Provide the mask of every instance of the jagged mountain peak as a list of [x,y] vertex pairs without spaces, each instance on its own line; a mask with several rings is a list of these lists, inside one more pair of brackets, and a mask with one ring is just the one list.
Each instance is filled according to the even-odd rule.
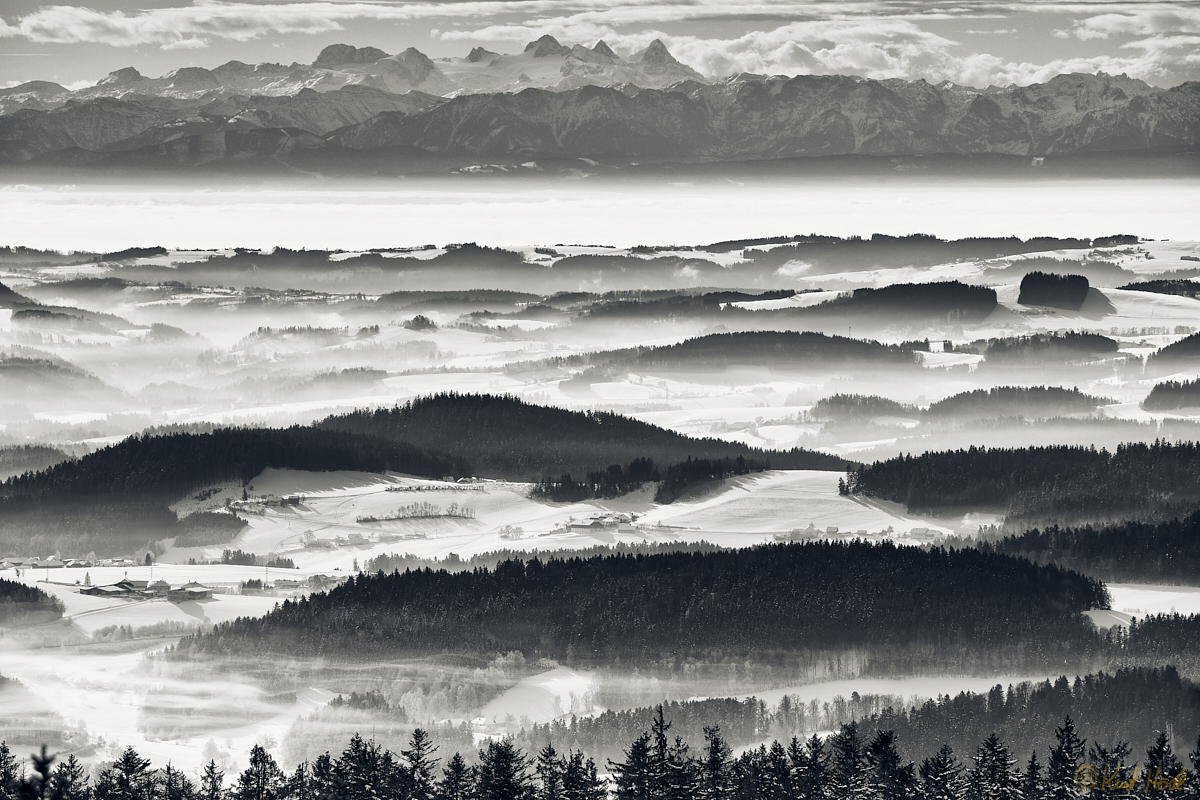
[[552,36],[547,33],[538,39],[526,45],[524,52],[531,53],[534,57],[539,58],[558,55],[566,55],[570,53],[570,48],[565,47]]
[[434,67],[433,61],[422,52],[414,47],[410,47],[399,53],[393,56],[385,57],[389,60],[414,64],[428,65],[430,68]]
[[646,49],[641,52],[639,60],[644,63],[659,64],[677,64],[679,63],[669,51],[665,44],[659,39],[655,39]]
[[357,48],[351,45],[343,44],[334,44],[324,48],[313,63],[313,67],[327,69],[348,64],[361,64],[372,63],[388,56],[389,54],[377,48],[371,47]]
[[490,60],[499,56],[499,54],[477,46],[471,50],[466,59],[470,63],[476,63],[487,60]]
[[144,80],[144,78],[136,68],[132,67],[126,67],[110,72],[108,76],[100,80],[97,85],[124,85]]
[[592,49],[594,53],[614,59],[618,58],[617,54],[611,49],[603,39],[600,39]]
[[172,88],[193,90],[218,87],[221,82],[212,71],[199,67],[183,67],[172,71],[163,76],[163,80],[167,81]]

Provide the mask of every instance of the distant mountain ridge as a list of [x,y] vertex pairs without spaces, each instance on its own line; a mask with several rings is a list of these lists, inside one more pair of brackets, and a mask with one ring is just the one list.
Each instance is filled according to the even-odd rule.
[[518,164],[537,159],[668,160],[696,163],[845,155],[901,156],[956,155],[1054,156],[1122,152],[1191,152],[1200,142],[1200,81],[1162,90],[1123,75],[1062,74],[1042,84],[977,90],[951,84],[832,75],[766,76],[743,74],[711,82],[676,60],[660,41],[624,60],[604,44],[568,47],[545,35],[517,55],[500,55],[477,47],[465,58],[432,60],[412,47],[394,56],[375,49],[332,44],[310,66],[228,63],[211,71],[189,66],[152,80],[127,67],[87,89],[70,92],[54,83],[31,82],[0,93],[0,160],[8,164],[183,167],[260,163],[277,169],[403,171],[407,162],[434,159],[462,167],[484,161]]
[[377,48],[337,44],[324,47],[312,64],[245,63],[233,60],[215,68],[182,67],[157,78],[145,77],[134,66],[116,70],[92,86],[72,91],[52,81],[32,81],[0,91],[0,114],[9,114],[23,107],[46,111],[72,101],[84,102],[106,97],[149,96],[189,103],[207,103],[237,96],[293,96],[306,88],[322,93],[352,86],[376,89],[396,94],[414,91],[443,96],[476,93],[509,92],[535,87],[559,91],[590,85],[612,86],[630,83],[645,88],[664,88],[684,80],[708,83],[707,78],[676,60],[658,39],[642,51],[623,59],[601,40],[595,47],[566,47],[548,35],[528,44],[520,54],[497,54],[476,47],[467,57],[432,59],[412,46],[394,55]]

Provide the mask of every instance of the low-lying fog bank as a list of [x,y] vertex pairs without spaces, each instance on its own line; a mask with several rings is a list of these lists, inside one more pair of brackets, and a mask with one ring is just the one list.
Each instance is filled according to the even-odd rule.
[[327,181],[307,190],[293,183],[195,187],[165,182],[153,187],[78,183],[10,183],[0,191],[0,212],[25,246],[62,249],[112,251],[143,242],[147,230],[166,246],[196,248],[215,247],[366,248],[469,241],[505,245],[572,243],[610,245],[690,243],[771,235],[803,229],[838,235],[931,233],[951,237],[990,235],[1042,236],[1067,231],[1133,231],[1157,239],[1194,237],[1195,181],[1189,179],[1037,180],[1032,167],[1029,181],[997,181],[949,176],[932,179],[902,175],[862,180],[799,179],[794,181],[676,176],[606,182],[495,178],[351,182]]

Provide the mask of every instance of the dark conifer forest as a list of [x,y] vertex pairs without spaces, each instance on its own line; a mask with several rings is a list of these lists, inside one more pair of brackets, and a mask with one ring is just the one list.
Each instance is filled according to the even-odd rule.
[[1166,381],[1155,384],[1143,403],[1143,407],[1147,410],[1156,411],[1168,411],[1181,408],[1194,408],[1200,406],[1200,379],[1191,381]]
[[1021,281],[1018,304],[1044,306],[1072,310],[1079,310],[1088,296],[1089,284],[1087,277],[1079,275],[1062,275],[1037,272],[1029,272]]
[[[841,458],[805,450],[765,451],[718,439],[695,439],[627,417],[605,412],[581,412],[530,404],[515,397],[448,393],[420,398],[390,409],[362,410],[328,418],[317,424],[320,429],[350,433],[435,449],[468,462],[477,473],[488,477],[535,481],[571,474],[581,483],[588,474],[612,469],[611,465],[622,465],[623,476],[607,485],[632,486],[689,459],[726,459],[752,461],[763,468],[841,469],[845,463]],[[648,468],[640,459],[654,461]]]
[[1182,364],[1193,362],[1196,359],[1200,359],[1200,333],[1195,333],[1162,348],[1150,356],[1146,363],[1147,371],[1154,369],[1169,370],[1177,368]]
[[972,347],[981,351],[985,356],[985,363],[990,366],[1010,366],[1044,362],[1061,362],[1089,360],[1104,354],[1116,354],[1119,346],[1117,341],[1109,337],[1093,333],[1068,331],[1066,332],[1036,333],[1014,337],[990,339],[985,342],[974,343]]
[[1111,404],[1112,400],[1085,394],[1076,388],[1044,387],[1017,387],[1006,386],[987,389],[978,389],[960,393],[932,403],[924,413],[925,417],[930,419],[978,416],[987,417],[1025,416],[1032,418],[1064,415],[1090,412],[1102,405]]
[[[312,798],[458,800],[652,800],[657,797],[684,800],[936,800],[958,799],[1060,800],[1116,790],[1116,797],[1193,798],[1200,762],[1200,740],[1192,750],[1191,730],[1181,736],[1148,725],[1136,710],[1130,728],[1120,727],[1121,713],[1103,709],[1107,689],[1149,688],[1155,694],[1139,696],[1148,702],[1167,697],[1172,676],[1164,674],[1097,676],[1036,686],[997,687],[987,695],[958,695],[900,713],[892,710],[846,722],[830,738],[768,735],[765,715],[755,713],[757,703],[738,704],[730,732],[714,719],[697,733],[694,719],[678,703],[630,716],[612,726],[605,752],[618,751],[598,765],[596,757],[572,746],[601,720],[535,731],[528,737],[485,740],[475,754],[449,753],[422,728],[413,728],[408,746],[397,754],[356,733],[337,757],[328,751],[285,771],[262,745],[253,745],[245,769],[228,775],[215,761],[208,761],[198,782],[169,764],[158,769],[131,746],[92,776],[73,754],[64,759],[34,754],[32,771],[19,770],[10,746],[0,742],[0,791],[10,798],[90,800],[306,800]],[[981,738],[958,726],[964,714],[982,714],[989,732]],[[764,724],[754,737],[762,742],[735,756],[731,744],[747,734],[750,722]],[[1189,695],[1173,716],[1195,720],[1196,700]],[[1058,721],[1053,708],[1078,708],[1079,721],[1069,712]],[[1174,688],[1188,695],[1196,688],[1176,681]],[[1116,726],[1096,729],[1116,717]]]
[[914,284],[895,284],[878,288],[859,288],[846,295],[819,305],[795,310],[790,313],[807,321],[831,317],[862,317],[875,314],[885,314],[902,319],[936,319],[962,321],[982,320],[997,307],[997,297],[995,289],[964,284],[956,281]]
[[[920,363],[916,343],[892,344],[809,331],[748,331],[735,333],[718,333],[689,339],[674,345],[640,347],[580,354],[512,365],[508,371],[516,373],[558,367],[587,367],[588,374],[605,375],[632,370],[722,372],[729,367],[758,366],[781,372],[803,370],[836,370],[851,365],[914,370]],[[922,342],[921,347],[927,350],[927,343]]]
[[1193,584],[1200,580],[1200,510],[1183,517],[1159,522],[1127,521],[1095,526],[1034,528],[1020,534],[1012,534],[997,538],[984,534],[975,545],[983,550],[1028,558],[1039,563],[1053,563],[1106,581]]
[[[1075,677],[994,685],[989,691],[937,695],[914,705],[906,696],[857,694],[819,703],[806,703],[798,697],[788,695],[771,705],[755,698],[712,698],[662,704],[673,734],[690,741],[704,740],[704,729],[718,726],[731,747],[743,747],[763,741],[765,732],[783,742],[815,730],[834,730],[855,721],[862,730],[894,732],[902,759],[916,761],[948,744],[957,753],[966,753],[993,732],[1013,746],[1012,754],[1024,764],[1035,750],[1044,758],[1055,746],[1054,727],[1069,715],[1083,732],[1103,741],[1151,741],[1166,725],[1179,732],[1200,731],[1200,686],[1181,677],[1173,666],[1157,668],[1126,667]],[[619,761],[628,743],[653,726],[657,711],[649,707],[560,720],[524,728],[515,740],[532,753],[549,744],[579,749],[600,761]]]
[[729,656],[772,662],[802,651],[851,647],[866,648],[880,669],[946,664],[1022,663],[1030,667],[1099,648],[1102,642],[1077,612],[1108,605],[1104,585],[1079,574],[1010,557],[971,550],[945,551],[856,542],[768,545],[743,550],[515,561],[455,574],[429,570],[358,576],[327,593],[285,603],[262,619],[240,619],[179,642],[174,657],[292,653],[350,660],[440,652],[481,654],[519,650],[529,655],[593,664]]
[[61,617],[64,610],[63,602],[41,589],[15,581],[0,578],[0,626],[14,626],[40,622],[47,622]]
[[959,507],[991,508],[1008,515],[1008,521],[1050,519],[1065,521],[1171,516],[1200,502],[1200,447],[1195,442],[1167,443],[1121,445],[1113,452],[1077,446],[1040,447],[1015,449],[975,448],[902,456],[868,465],[847,474],[848,492],[902,503],[909,509],[936,513]]
[[176,433],[159,436],[134,436],[81,458],[63,461],[40,472],[27,472],[0,483],[0,547],[35,551],[120,552],[169,535],[191,537],[197,543],[226,540],[245,524],[232,515],[208,515],[181,520],[167,506],[192,490],[226,480],[244,484],[268,467],[321,471],[340,469],[374,471],[392,470],[431,477],[470,474],[463,460],[429,452],[409,444],[297,426],[286,429],[219,428],[205,434]]

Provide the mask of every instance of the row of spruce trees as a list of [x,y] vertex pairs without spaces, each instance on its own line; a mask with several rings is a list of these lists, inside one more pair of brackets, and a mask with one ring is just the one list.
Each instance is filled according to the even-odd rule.
[[[879,730],[867,736],[853,721],[825,741],[818,736],[750,749],[735,758],[716,726],[706,728],[704,746],[694,755],[682,737],[672,735],[660,707],[650,729],[635,739],[619,762],[608,762],[611,778],[601,775],[595,763],[576,750],[562,755],[549,743],[532,759],[509,739],[489,740],[472,766],[458,752],[443,762],[426,732],[418,728],[399,756],[356,734],[338,758],[326,753],[286,774],[264,748],[254,745],[247,765],[230,788],[215,760],[207,763],[198,785],[171,764],[156,770],[130,746],[116,761],[98,770],[93,780],[73,754],[55,766],[53,756],[35,754],[32,774],[25,775],[6,745],[0,742],[0,800],[485,800],[853,800],[1076,800],[1083,797],[1200,799],[1200,780],[1189,774],[1172,749],[1169,736],[1161,731],[1140,761],[1127,742],[1086,745],[1069,716],[1055,729],[1055,742],[1043,767],[1034,751],[1024,768],[1017,767],[1009,749],[995,733],[986,737],[965,765],[947,744],[918,764],[901,759],[894,732]],[[1193,773],[1200,770],[1200,739],[1190,757]]]

